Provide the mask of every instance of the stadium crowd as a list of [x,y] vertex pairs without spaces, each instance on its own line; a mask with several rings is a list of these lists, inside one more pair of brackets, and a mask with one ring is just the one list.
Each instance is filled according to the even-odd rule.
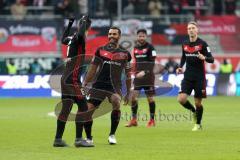
[[[226,14],[230,15],[234,14],[237,7],[237,0],[215,0],[211,1],[203,0],[122,0],[122,10],[123,14],[134,15],[150,15],[158,17],[164,14],[168,14],[172,15],[179,14],[192,14],[197,16],[200,15],[204,15],[210,11],[212,12],[211,14],[219,15]],[[28,13],[37,14],[41,13],[41,9],[47,6],[52,7],[48,12],[52,12],[54,14],[65,16],[77,15],[86,13],[89,11],[90,16],[116,16],[118,10],[117,8],[118,4],[118,0],[93,0],[89,1],[85,0],[0,0],[0,14],[8,14],[10,13],[14,15],[18,13],[24,15]],[[28,7],[35,7],[38,11],[28,11]],[[208,8],[212,8],[211,10]]]

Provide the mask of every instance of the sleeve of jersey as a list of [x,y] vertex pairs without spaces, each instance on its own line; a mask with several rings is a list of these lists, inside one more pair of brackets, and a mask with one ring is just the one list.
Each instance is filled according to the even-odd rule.
[[128,51],[128,57],[127,62],[126,69],[130,69],[131,67],[131,63],[132,57],[130,53]]
[[69,36],[70,30],[72,26],[73,22],[70,21],[68,25],[63,34],[63,35],[61,40],[63,45],[64,43],[66,46],[69,42],[71,38]]
[[207,55],[205,57],[205,61],[209,63],[213,63],[214,62],[214,58],[211,53],[210,47],[205,43],[204,46],[204,50],[202,51],[206,52],[203,54]]
[[152,45],[151,47],[150,58],[153,59],[155,59],[157,54],[157,53],[154,47]]
[[96,50],[95,55],[92,60],[91,64],[97,65],[101,63],[100,50],[101,49],[97,49],[97,52]]
[[186,61],[186,56],[183,49],[183,45],[182,47],[182,55],[180,63],[180,67],[181,69],[184,65]]

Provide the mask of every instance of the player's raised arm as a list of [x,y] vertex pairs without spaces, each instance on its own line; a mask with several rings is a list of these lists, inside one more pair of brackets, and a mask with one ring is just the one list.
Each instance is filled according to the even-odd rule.
[[69,42],[71,38],[69,36],[70,30],[74,22],[74,19],[73,18],[69,18],[68,26],[67,27],[64,32],[61,40],[62,44],[63,44],[67,45]]
[[91,25],[91,21],[89,17],[90,16],[85,15],[83,16],[82,17],[79,22],[78,27],[78,31],[77,35],[78,39],[81,39],[81,37],[84,37],[86,32],[89,28]]
[[98,67],[101,61],[99,57],[99,49],[98,49],[95,54],[94,58],[93,58],[88,70],[83,83],[83,87],[85,87],[88,83],[92,82],[95,77],[97,70]]

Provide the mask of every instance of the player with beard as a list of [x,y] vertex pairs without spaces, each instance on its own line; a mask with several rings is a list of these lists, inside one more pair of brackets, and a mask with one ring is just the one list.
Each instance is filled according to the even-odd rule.
[[[130,71],[130,66],[131,56],[129,52],[118,44],[121,37],[121,30],[117,27],[111,27],[108,32],[108,38],[109,42],[104,46],[99,47],[96,51],[93,59],[86,76],[83,85],[85,86],[91,82],[92,82],[92,88],[89,92],[89,97],[88,104],[89,110],[95,110],[102,102],[107,97],[112,106],[111,119],[111,128],[108,140],[109,144],[116,144],[117,142],[115,135],[120,119],[121,113],[120,108],[121,96],[122,98],[121,87],[122,86],[121,79],[122,74],[124,71],[127,78],[126,79],[127,93],[124,98],[125,104],[129,103],[128,102],[131,84]],[[89,126],[87,131],[91,134],[92,120],[88,122]],[[93,82],[93,78],[95,81]]]
[[[132,112],[132,118],[128,124],[127,123],[126,127],[138,126],[137,121],[138,99],[139,93],[142,89],[145,91],[149,105],[150,115],[150,119],[148,123],[147,122],[147,127],[151,127],[155,126],[155,122],[154,118],[155,114],[155,102],[153,97],[155,94],[154,79],[155,81],[154,70],[154,66],[155,62],[156,52],[154,48],[151,44],[146,41],[147,37],[147,31],[144,29],[139,29],[137,32],[137,39],[136,44],[134,47],[132,55],[135,60],[134,66],[131,68],[134,68],[135,78],[133,84],[134,82],[134,90],[132,96],[131,102],[132,102],[131,106]],[[138,77],[135,75],[140,75],[143,71],[144,75],[145,76]]]
[[[207,43],[203,40],[198,37],[198,27],[196,22],[189,22],[187,26],[187,30],[189,37],[189,39],[184,42],[182,46],[182,54],[180,66],[176,71],[177,74],[183,73],[183,67],[186,61],[186,69],[184,73],[184,79],[182,80],[181,87],[178,97],[178,102],[185,108],[189,110],[193,113],[194,119],[195,124],[192,130],[193,131],[198,131],[202,129],[201,123],[203,112],[202,98],[206,98],[206,91],[205,62],[209,63],[213,63],[214,59],[212,55],[209,47]],[[190,94],[191,95],[192,90],[196,91],[195,92],[194,94],[195,108],[187,99]]]

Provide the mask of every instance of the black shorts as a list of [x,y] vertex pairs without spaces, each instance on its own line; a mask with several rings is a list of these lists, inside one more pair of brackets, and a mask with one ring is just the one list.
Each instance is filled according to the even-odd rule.
[[114,89],[111,85],[104,85],[94,84],[90,90],[89,89],[88,96],[88,103],[90,103],[94,105],[96,107],[97,107],[103,102],[106,97],[110,100],[111,96],[116,93]]
[[180,93],[185,93],[189,95],[191,95],[192,90],[194,90],[195,94],[194,95],[195,98],[204,98],[208,97],[206,95],[206,80],[202,79],[196,80],[189,80],[183,79],[181,84],[181,88],[179,92]]
[[82,89],[82,85],[81,82],[70,83],[66,83],[63,79],[62,77],[61,82],[61,92],[62,96],[61,97],[62,101],[63,101],[67,99],[69,100],[70,99],[75,103],[80,107],[86,108],[87,104],[86,96],[84,94]]
[[143,89],[145,93],[147,96],[151,96],[155,95],[155,89],[154,85],[148,86],[143,86],[145,85],[139,86],[135,86],[134,84],[134,90],[141,91]]

